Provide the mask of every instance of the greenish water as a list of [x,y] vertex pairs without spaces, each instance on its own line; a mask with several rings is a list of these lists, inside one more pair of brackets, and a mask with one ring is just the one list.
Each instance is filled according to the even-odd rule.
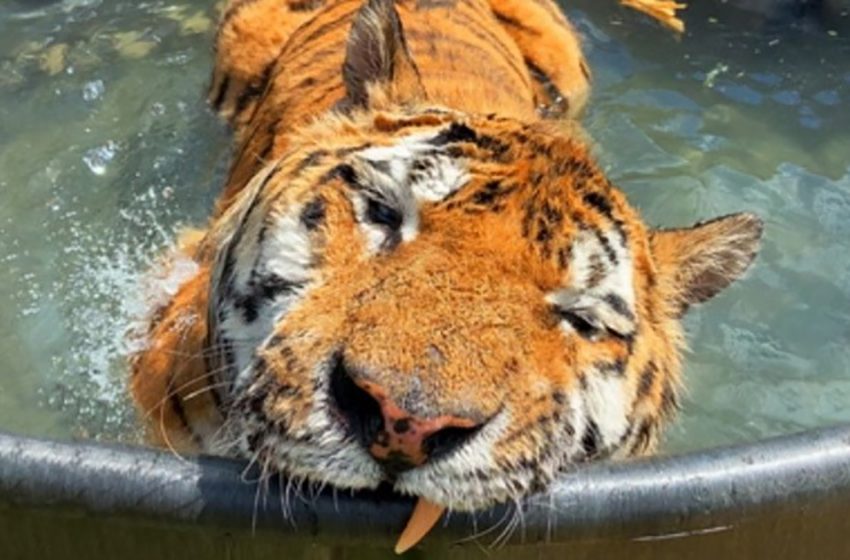
[[[584,121],[610,174],[653,224],[681,225],[731,211],[754,210],[768,221],[763,253],[753,274],[687,320],[692,349],[686,367],[689,395],[664,449],[673,452],[762,437],[850,420],[850,65],[850,35],[844,27],[810,23],[798,29],[766,24],[762,17],[707,1],[693,3],[688,35],[680,41],[638,16],[598,0],[568,2],[568,8],[584,38],[597,83]],[[141,307],[140,274],[182,224],[203,222],[220,187],[229,154],[229,136],[202,103],[211,63],[212,2],[66,0],[62,2],[5,1],[0,8],[0,429],[33,435],[131,440],[137,437],[125,385],[125,328]]]

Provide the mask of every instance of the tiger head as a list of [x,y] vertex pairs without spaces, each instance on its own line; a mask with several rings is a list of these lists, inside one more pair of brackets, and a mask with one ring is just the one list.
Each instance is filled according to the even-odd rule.
[[[372,488],[387,482],[397,491],[459,510],[474,510],[544,489],[561,473],[586,460],[639,455],[654,447],[659,428],[677,407],[683,342],[680,320],[690,305],[709,299],[745,272],[756,254],[763,224],[751,214],[735,214],[680,230],[650,229],[592,160],[578,132],[557,123],[462,113],[424,103],[398,51],[371,62],[368,73],[349,68],[347,105],[292,134],[285,156],[268,164],[220,212],[203,238],[189,249],[196,273],[155,317],[150,346],[135,359],[135,391],[144,409],[156,409],[145,388],[156,382],[182,396],[208,385],[209,408],[184,398],[179,412],[203,447],[254,459],[272,471],[341,488]],[[180,379],[149,373],[178,370],[195,383],[186,390]]]

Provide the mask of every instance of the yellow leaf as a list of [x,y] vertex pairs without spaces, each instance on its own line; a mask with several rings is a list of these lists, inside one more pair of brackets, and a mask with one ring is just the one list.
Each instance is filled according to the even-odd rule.
[[64,70],[66,65],[66,59],[69,48],[67,44],[59,43],[49,47],[40,55],[38,63],[39,68],[51,76],[58,74]]

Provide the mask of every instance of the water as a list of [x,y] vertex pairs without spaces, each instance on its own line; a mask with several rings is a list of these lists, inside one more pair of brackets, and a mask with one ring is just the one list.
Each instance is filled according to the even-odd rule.
[[[688,18],[690,34],[680,41],[640,16],[597,0],[570,1],[569,10],[585,39],[596,82],[593,98],[584,119],[605,168],[652,224],[681,225],[727,212],[751,209],[767,219],[763,253],[750,277],[686,320],[692,347],[686,370],[689,391],[681,417],[670,431],[664,449],[674,452],[850,421],[850,240],[850,31],[847,19],[836,15],[825,26],[811,19],[794,26],[766,21],[762,15],[711,2],[693,2]],[[141,308],[140,276],[183,223],[201,223],[209,212],[229,159],[229,135],[202,104],[211,61],[214,10],[209,1],[57,1],[0,3],[0,286],[0,429],[65,439],[79,437],[134,441],[138,436],[126,390],[126,327]]]
[[229,145],[225,129],[204,108],[203,97],[211,60],[211,37],[216,17],[209,2],[117,2],[82,0],[53,3],[2,3],[0,9],[0,160],[0,282],[4,287],[0,294],[0,427],[17,432],[56,437],[136,438],[136,432],[126,391],[126,327],[140,309],[139,274],[172,238],[180,223],[199,223],[207,216],[227,164]]

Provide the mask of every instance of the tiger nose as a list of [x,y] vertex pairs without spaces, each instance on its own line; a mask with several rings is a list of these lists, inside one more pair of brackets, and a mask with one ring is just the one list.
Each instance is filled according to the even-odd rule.
[[361,379],[355,380],[340,361],[334,372],[331,385],[336,406],[352,432],[360,442],[388,473],[395,474],[423,464],[428,461],[447,455],[462,445],[478,431],[481,425],[472,419],[453,415],[443,415],[427,418],[416,417],[397,405],[390,397],[388,391],[375,382]]

